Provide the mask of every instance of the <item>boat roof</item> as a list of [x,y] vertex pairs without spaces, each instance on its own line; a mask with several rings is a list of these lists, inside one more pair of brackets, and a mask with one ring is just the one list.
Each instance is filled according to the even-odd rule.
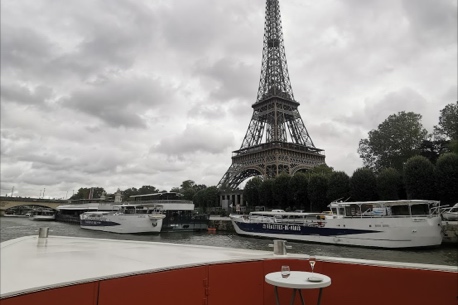
[[250,215],[267,215],[271,216],[275,215],[290,216],[312,216],[323,215],[323,213],[311,212],[287,212],[280,210],[275,210],[271,211],[256,211],[250,212]]
[[170,195],[174,195],[178,197],[182,197],[183,195],[183,194],[176,192],[164,192],[162,193],[152,193],[148,194],[134,195],[129,196],[129,198],[135,198],[146,197],[157,196],[159,197],[165,195],[165,196]]
[[332,206],[340,206],[361,205],[365,204],[370,205],[391,206],[409,205],[426,204],[432,204],[437,205],[441,202],[440,201],[430,200],[388,200],[384,201],[371,201],[349,202],[333,202],[327,207]]

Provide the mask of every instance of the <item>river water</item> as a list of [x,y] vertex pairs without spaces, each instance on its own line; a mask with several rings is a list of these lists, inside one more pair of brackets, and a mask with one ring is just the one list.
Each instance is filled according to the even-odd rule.
[[[269,245],[272,240],[240,236],[236,234],[219,232],[213,233],[201,232],[163,233],[151,235],[118,234],[81,229],[79,225],[59,222],[43,222],[30,220],[26,218],[0,217],[1,228],[1,242],[28,235],[37,235],[39,227],[50,227],[50,235],[93,238],[111,239],[134,240],[154,242],[163,242],[181,244],[191,244],[235,248],[263,250],[270,251]],[[292,242],[287,242],[292,248],[288,252],[314,255],[377,260],[458,266],[458,245],[444,245],[439,248],[407,250],[391,250],[329,245]]]

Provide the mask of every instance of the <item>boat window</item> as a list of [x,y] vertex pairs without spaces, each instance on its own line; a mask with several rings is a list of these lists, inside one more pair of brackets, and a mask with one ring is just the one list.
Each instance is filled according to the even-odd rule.
[[425,204],[416,204],[411,206],[411,211],[412,215],[428,215],[429,213],[429,209],[427,205]]
[[391,211],[392,215],[396,216],[397,215],[410,215],[410,213],[408,205],[401,205],[397,206],[393,206],[391,207]]
[[340,207],[339,210],[339,215],[343,215],[341,216],[345,215],[345,209],[342,207]]
[[335,208],[331,208],[332,214],[337,214],[337,209]]
[[347,206],[345,209],[345,216],[356,216],[360,214],[360,211],[358,206],[352,205],[351,206]]

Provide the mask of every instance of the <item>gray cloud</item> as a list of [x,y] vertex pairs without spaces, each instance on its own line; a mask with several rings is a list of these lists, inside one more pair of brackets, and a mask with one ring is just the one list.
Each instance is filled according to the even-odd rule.
[[[2,1],[1,36],[2,83],[1,88],[1,190],[3,195],[15,187],[15,194],[37,197],[44,186],[48,196],[62,197],[81,187],[100,186],[110,191],[149,184],[166,191],[187,179],[214,186],[231,164],[231,151],[239,149],[251,117],[259,81],[264,21],[264,1],[223,1],[197,0],[143,1],[131,0],[109,3],[97,0],[65,1],[33,0]],[[359,140],[391,114],[401,111],[413,111],[422,115],[425,128],[429,129],[438,122],[439,112],[445,105],[456,101],[457,91],[456,1],[447,1],[350,0],[338,2],[314,1],[282,1],[281,8],[287,59],[295,97],[301,104],[299,111],[315,144],[326,151],[327,164],[350,174],[362,164],[356,152]]]

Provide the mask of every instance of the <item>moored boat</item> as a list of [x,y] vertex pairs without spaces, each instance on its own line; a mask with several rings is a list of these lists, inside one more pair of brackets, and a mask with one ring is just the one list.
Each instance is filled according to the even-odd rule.
[[206,214],[202,214],[195,211],[195,204],[191,201],[182,199],[182,194],[174,192],[169,192],[167,193],[158,193],[138,195],[130,196],[129,199],[131,203],[140,204],[156,207],[164,213],[165,217],[163,221],[162,232],[198,231],[207,231],[210,217]]
[[331,212],[325,213],[285,212],[281,210],[262,212],[252,212],[248,215],[230,215],[232,222],[237,233],[243,235],[322,243],[369,247],[392,248],[409,248],[438,246],[442,243],[441,228],[441,219],[439,214],[432,211],[440,202],[424,200],[399,200],[397,201],[344,202],[334,202],[329,205]]
[[55,220],[55,216],[56,212],[52,209],[39,208],[30,212],[29,219],[39,221],[50,221]]
[[57,211],[56,218],[57,221],[75,223],[80,223],[80,215],[86,212],[103,211],[112,211],[115,203],[111,202],[85,202],[89,200],[81,200],[80,203],[74,203],[62,205],[57,207]]
[[447,221],[458,221],[458,203],[451,207],[449,208],[445,208],[441,213],[443,219]]
[[162,222],[165,216],[157,211],[157,209],[141,205],[137,205],[121,204],[123,205],[114,206],[115,210],[113,211],[98,211],[86,212],[80,215],[80,227],[85,229],[117,233],[160,233],[162,226]]

